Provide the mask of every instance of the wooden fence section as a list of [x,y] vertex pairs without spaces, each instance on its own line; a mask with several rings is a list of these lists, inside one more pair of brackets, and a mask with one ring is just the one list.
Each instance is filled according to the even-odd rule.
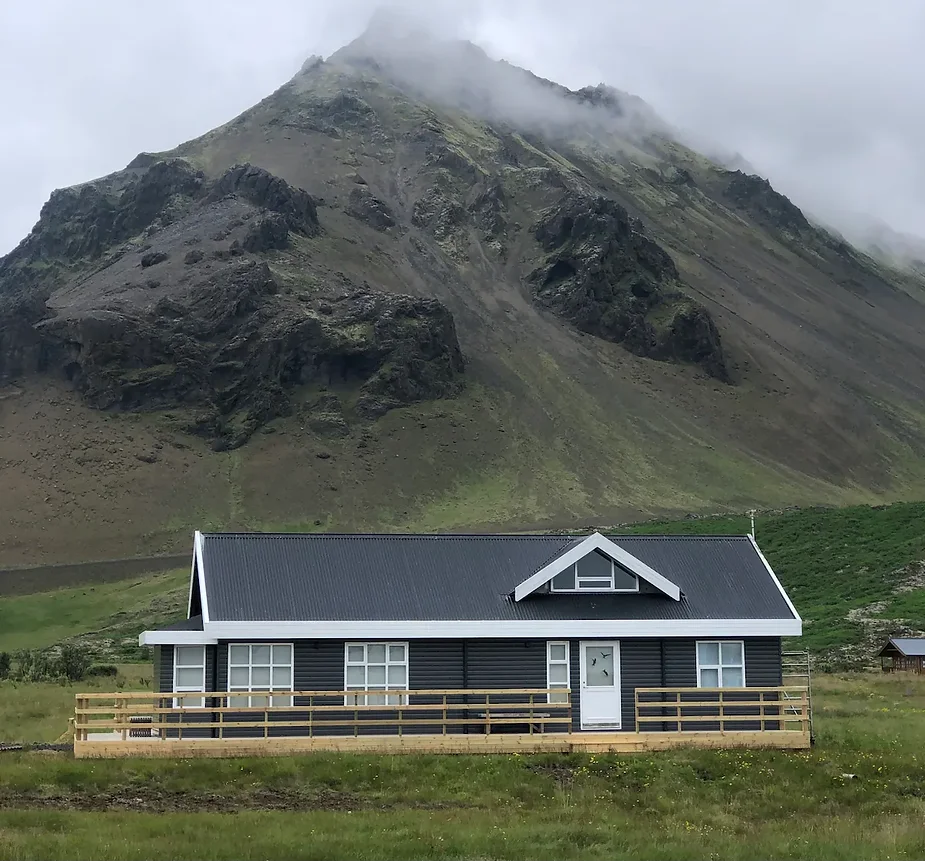
[[[488,735],[503,728],[523,727],[527,735],[546,733],[548,729],[569,732],[572,718],[571,691],[559,688],[554,689],[426,690],[375,692],[358,691],[212,692],[179,695],[147,692],[87,693],[77,694],[74,721],[74,742],[92,741],[94,736],[125,741],[143,738],[181,739],[195,737],[221,739],[241,734],[266,738],[283,735],[314,737],[318,735],[358,736],[368,728],[380,733],[421,735],[476,731]],[[391,701],[369,703],[375,697]]]
[[635,720],[637,733],[711,731],[722,733],[765,732],[779,731],[800,733],[809,738],[811,726],[811,706],[808,688],[803,686],[779,686],[773,687],[723,688],[637,688],[635,694]]

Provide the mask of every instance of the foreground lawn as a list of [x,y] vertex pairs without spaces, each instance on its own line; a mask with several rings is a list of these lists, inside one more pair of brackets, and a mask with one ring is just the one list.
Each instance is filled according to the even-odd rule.
[[458,859],[757,859],[921,859],[925,850],[925,680],[869,675],[819,678],[816,686],[817,746],[809,751],[682,751],[651,755],[393,756],[322,754],[301,757],[203,761],[76,761],[65,755],[3,754],[0,763],[0,859],[186,859],[441,858]]

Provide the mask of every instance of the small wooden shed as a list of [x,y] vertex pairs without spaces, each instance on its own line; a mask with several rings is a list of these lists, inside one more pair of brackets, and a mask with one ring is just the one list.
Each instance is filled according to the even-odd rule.
[[920,674],[925,670],[925,638],[913,638],[891,637],[878,654],[883,672],[909,671]]

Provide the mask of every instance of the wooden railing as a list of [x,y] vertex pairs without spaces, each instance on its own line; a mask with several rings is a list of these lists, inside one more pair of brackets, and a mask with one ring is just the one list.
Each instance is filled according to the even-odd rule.
[[804,686],[777,686],[771,687],[722,688],[637,688],[635,694],[635,719],[637,732],[658,731],[690,732],[716,731],[723,732],[790,730],[810,734],[811,707],[808,688]]
[[[359,735],[363,729],[413,735],[475,730],[486,734],[505,726],[523,725],[529,734],[545,732],[547,727],[569,732],[572,719],[571,692],[567,689],[521,689],[379,691],[274,691],[266,704],[241,705],[242,698],[268,698],[263,692],[216,692],[173,694],[143,692],[83,693],[76,696],[74,723],[74,741],[92,741],[94,734],[119,734],[123,740],[139,737],[184,738],[205,736],[223,738],[247,729],[247,735],[306,735],[310,737],[321,734]],[[394,702],[387,704],[362,704],[363,699],[386,695]],[[175,705],[174,698],[196,702],[195,706]],[[280,699],[291,704],[275,704]]]

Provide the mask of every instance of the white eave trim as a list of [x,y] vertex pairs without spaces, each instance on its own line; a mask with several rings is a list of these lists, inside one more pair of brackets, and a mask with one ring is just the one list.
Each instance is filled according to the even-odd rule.
[[633,555],[623,549],[617,544],[596,531],[573,548],[562,554],[518,585],[513,593],[515,601],[520,601],[570,566],[594,550],[599,550],[632,573],[661,591],[674,600],[679,602],[681,595],[679,587]]
[[[205,626],[205,634],[216,640],[239,640],[354,639],[358,640],[393,639],[499,638],[518,639],[595,639],[695,637],[702,638],[781,636],[799,636],[802,632],[800,619],[712,619],[622,620],[607,619],[603,620],[458,620],[306,621],[212,622]],[[156,632],[158,636],[175,637],[181,632]]]
[[196,558],[198,573],[198,580],[199,584],[203,623],[208,623],[209,619],[209,612],[203,556],[203,538],[201,532],[196,530],[194,540],[194,550]]
[[754,549],[764,565],[766,569],[794,617],[795,620],[800,623],[801,630],[798,635],[802,635],[802,619],[766,558],[758,546],[754,537],[749,534],[748,538]]
[[167,645],[212,645],[217,644],[217,638],[203,631],[144,631],[139,636],[139,646]]

